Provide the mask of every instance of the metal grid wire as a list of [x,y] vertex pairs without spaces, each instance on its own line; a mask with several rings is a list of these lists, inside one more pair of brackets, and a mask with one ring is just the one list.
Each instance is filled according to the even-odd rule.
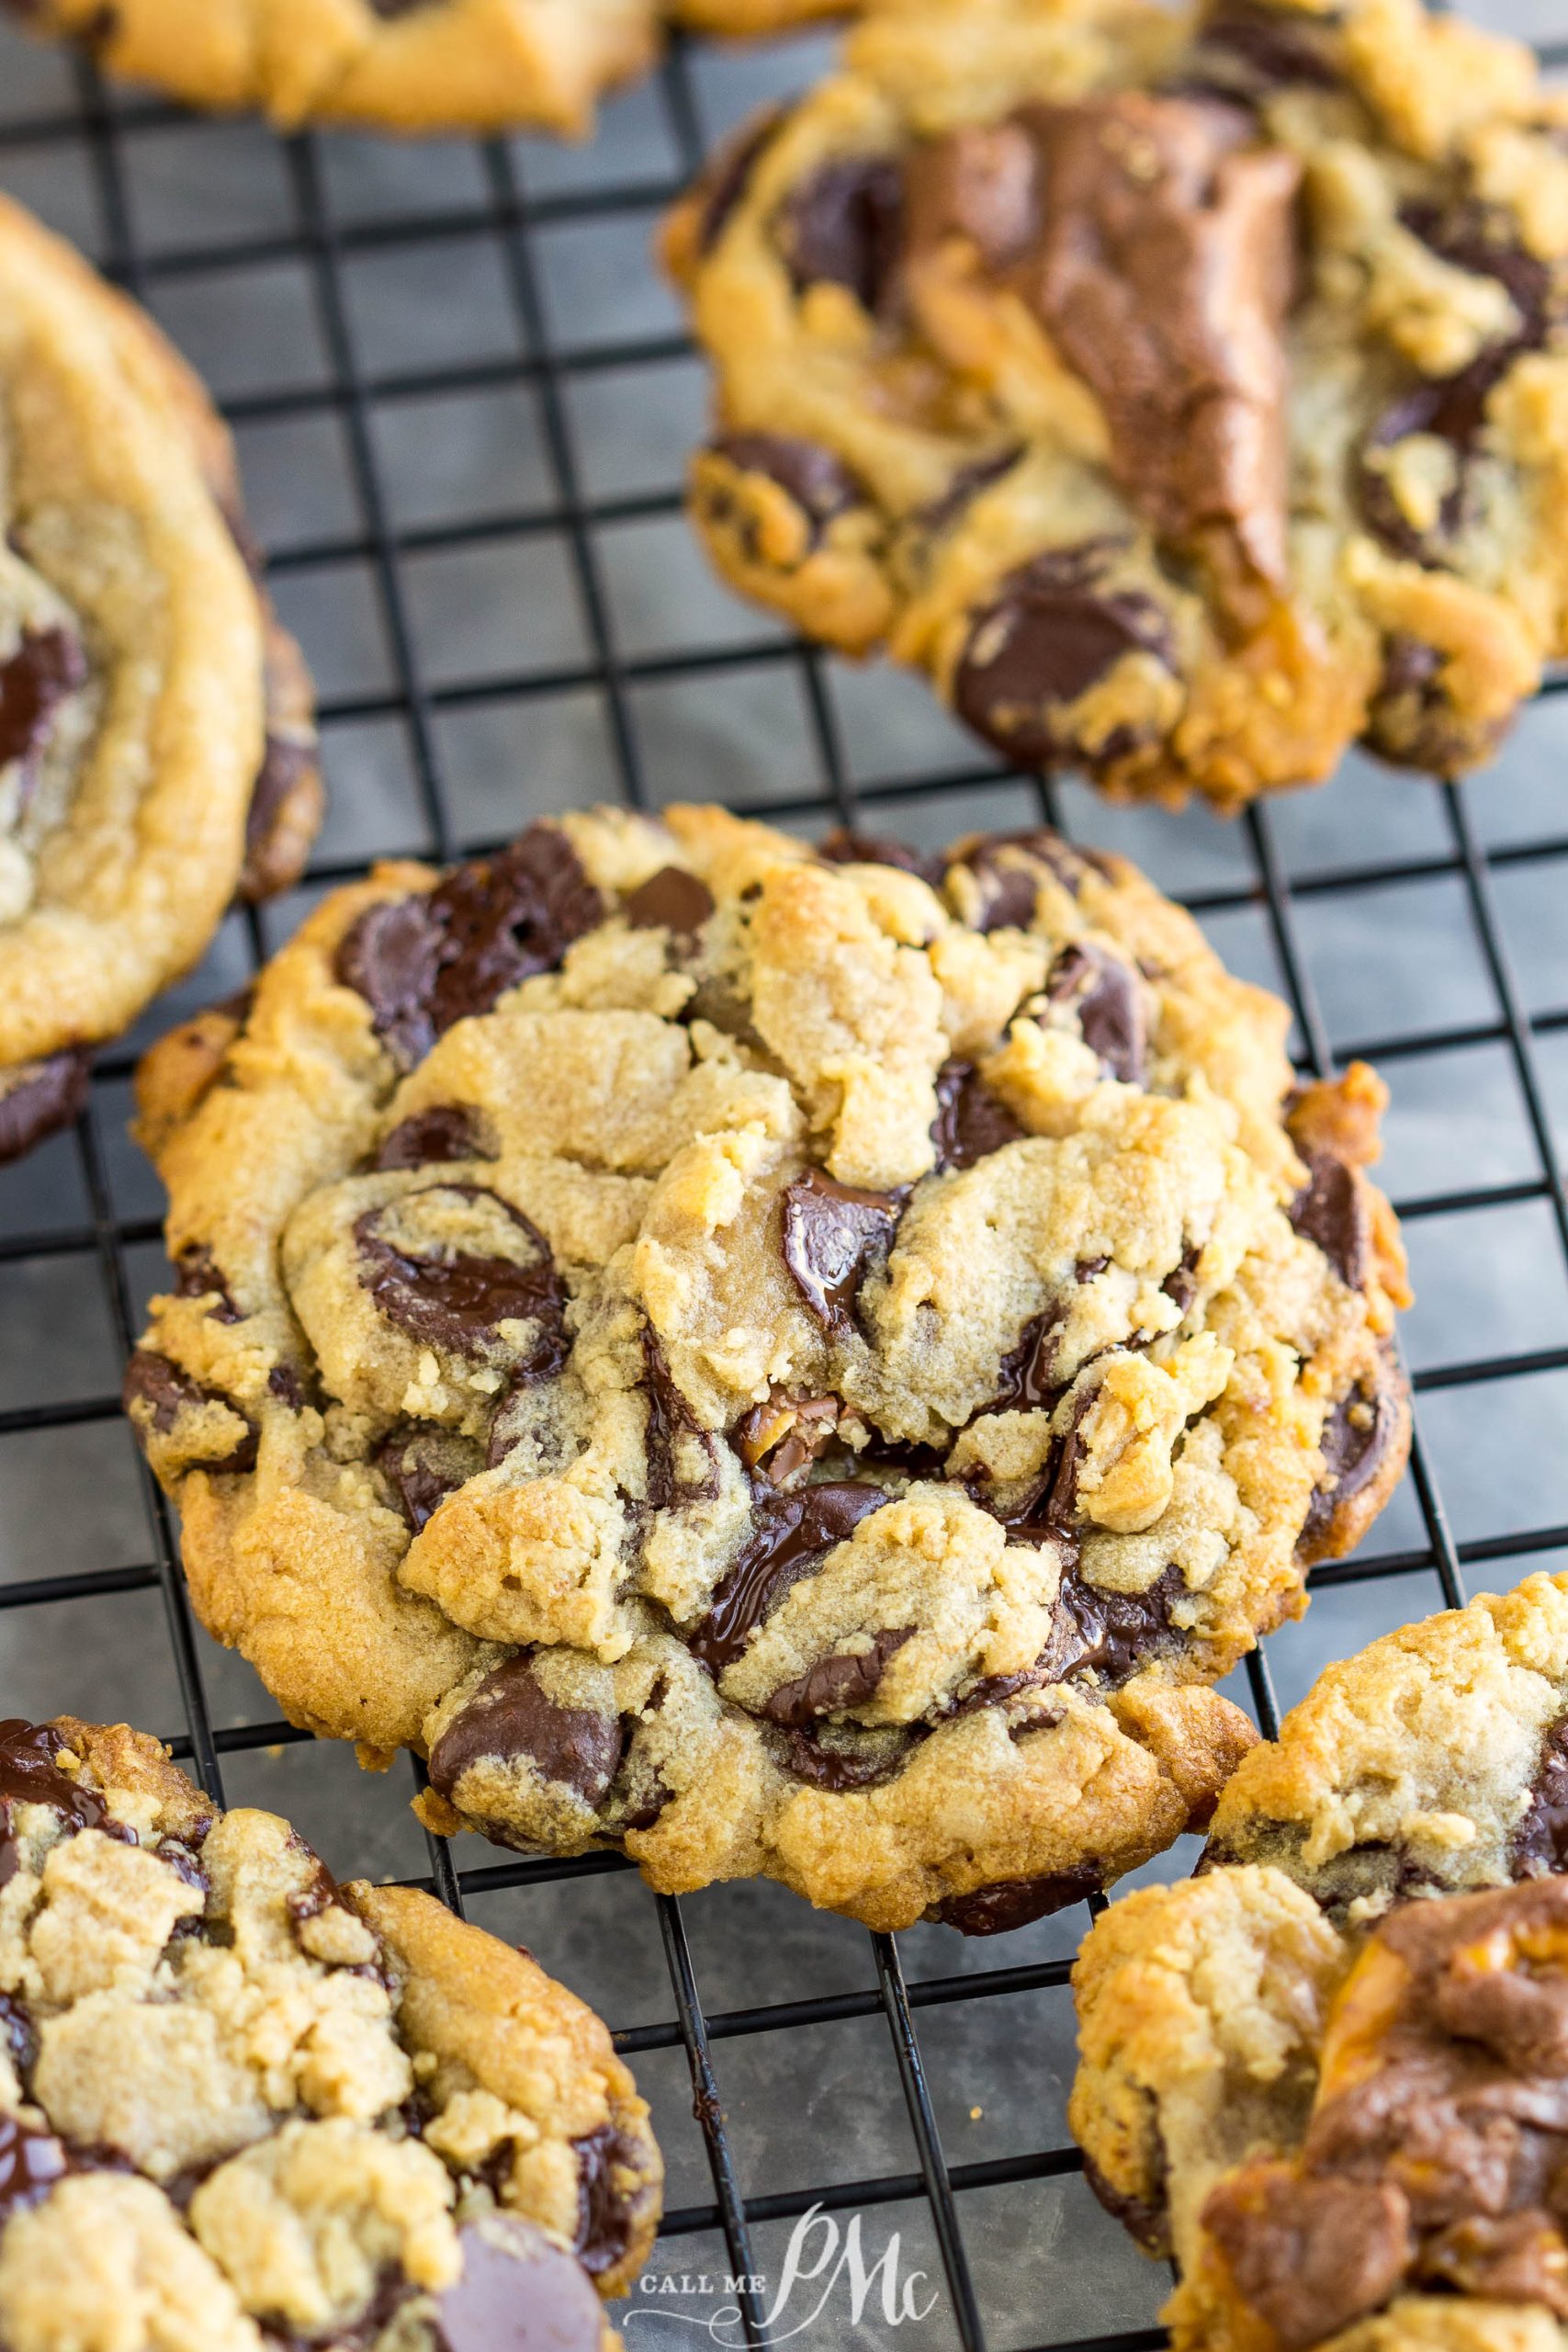
[[[314,433],[332,439],[331,486],[303,500],[317,522],[275,544],[274,584],[314,656],[335,627],[376,642],[379,673],[326,679],[321,713],[336,814],[304,894],[277,912],[233,919],[183,1003],[230,990],[291,926],[312,890],[361,871],[376,849],[455,856],[505,836],[524,813],[455,775],[512,763],[534,808],[549,808],[562,710],[593,715],[583,797],[736,797],[724,761],[741,741],[788,736],[747,778],[746,808],[812,829],[860,820],[936,842],[972,823],[1051,820],[1127,850],[1190,905],[1233,962],[1284,989],[1303,1070],[1325,1071],[1362,1052],[1393,1081],[1393,1184],[1431,1311],[1412,1326],[1418,1436],[1408,1486],[1359,1558],[1317,1571],[1308,1625],[1270,1645],[1289,1693],[1371,1633],[1568,1553],[1568,1488],[1558,1473],[1568,1375],[1568,1210],[1553,1116],[1568,1106],[1568,949],[1557,914],[1568,830],[1555,787],[1568,704],[1542,698],[1496,775],[1459,790],[1386,779],[1357,762],[1325,792],[1252,813],[1235,826],[1105,808],[1082,791],[1005,779],[896,682],[865,683],[711,591],[691,591],[707,636],[660,631],[695,575],[682,568],[676,435],[660,475],[604,465],[588,419],[598,399],[621,454],[636,447],[641,389],[691,360],[672,314],[647,316],[638,281],[594,259],[607,230],[641,242],[761,73],[679,45],[661,76],[577,159],[524,141],[368,160],[369,145],[209,126],[0,35],[0,184],[39,202],[206,357],[236,333],[250,371],[223,401],[248,460],[273,445],[297,478]],[[762,2275],[807,2209],[897,2220],[939,2291],[930,2318],[892,2330],[879,2306],[778,2321],[794,2341],[1006,2347],[1155,2346],[1160,2286],[1089,2206],[1060,2116],[1071,2033],[1065,1984],[1084,1911],[979,1949],[931,1929],[869,1939],[766,1887],[680,1902],[651,1897],[617,1856],[536,1862],[412,1840],[406,1781],[356,1781],[273,1716],[264,1693],[193,1624],[168,1512],[118,1423],[117,1372],[162,1273],[155,1198],[121,1137],[133,1049],[105,1053],[81,1126],[0,1185],[0,1708],[121,1713],[164,1733],[215,1796],[258,1795],[300,1814],[336,1867],[419,1879],[452,1905],[570,1953],[615,2022],[623,1985],[647,2015],[616,2036],[653,2090],[674,2190],[657,2260],[665,2269]],[[463,513],[410,504],[389,468],[388,426],[436,470],[455,403],[525,401],[537,463]],[[529,610],[574,610],[579,632],[504,650],[489,559],[547,548],[555,566]],[[357,273],[408,262],[412,341],[367,329]],[[268,203],[206,209],[183,163],[164,184],[148,164],[200,143],[216,187],[266,177]],[[493,334],[452,332],[446,287],[479,257]],[[1266,1732],[1279,1720],[1270,1660],[1256,1657],[1237,1682]],[[854,2121],[890,2052],[897,2098],[869,2140]],[[959,2143],[999,2098],[1013,2140],[972,2160]],[[729,2342],[764,2343],[766,2293],[742,2289]],[[637,626],[626,622],[626,548],[647,531]],[[673,687],[702,698],[684,735],[659,698]],[[139,1536],[104,1492],[133,1478]],[[805,2132],[770,2142],[766,2119],[797,2108]],[[120,1558],[49,1566],[99,1543]],[[153,1613],[131,1625],[113,1607],[138,1595]],[[279,270],[299,299],[292,312],[271,299]],[[240,292],[207,317],[189,294]],[[460,594],[442,565],[479,564]],[[577,329],[586,286],[598,331]],[[671,2305],[705,2323],[714,2303]]]

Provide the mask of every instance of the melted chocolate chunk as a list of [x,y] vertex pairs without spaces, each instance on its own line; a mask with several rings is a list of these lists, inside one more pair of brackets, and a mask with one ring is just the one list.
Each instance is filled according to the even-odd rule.
[[57,626],[37,630],[24,628],[17,650],[0,664],[0,770],[18,761],[28,770],[46,746],[56,713],[68,697],[85,684],[89,672],[81,642],[73,634]]
[[775,232],[797,292],[816,283],[833,282],[848,288],[867,311],[875,311],[897,266],[903,242],[903,192],[900,170],[891,160],[871,157],[829,162],[794,190],[776,220]]
[[496,1155],[487,1148],[480,1128],[479,1114],[466,1104],[434,1104],[407,1117],[385,1136],[371,1164],[376,1171],[404,1170],[434,1164],[449,1164],[491,1159]]
[[41,2201],[65,2175],[86,2168],[74,2160],[65,2143],[51,2133],[37,2132],[14,2116],[0,2115],[0,2227],[17,2213]]
[[964,1894],[946,1897],[928,1915],[968,1936],[987,1936],[1010,1931],[1086,1899],[1101,1888],[1100,1866],[1090,1861],[1062,1871],[999,1882]]
[[1187,1590],[1180,1570],[1173,1566],[1142,1594],[1122,1594],[1089,1585],[1073,1566],[1063,1575],[1049,1645],[1043,1657],[1042,1680],[1055,1684],[1093,1673],[1102,1687],[1113,1687],[1125,1680],[1168,1644],[1171,1631],[1170,1608]]
[[1523,250],[1517,242],[1516,224],[1508,213],[1467,200],[1452,206],[1411,203],[1401,209],[1400,222],[1450,265],[1469,274],[1491,277],[1504,287],[1520,318],[1520,333],[1506,347],[1511,356],[1523,348],[1537,348],[1544,341],[1551,321],[1554,287],[1551,265]]
[[972,1063],[952,1058],[938,1072],[936,1082],[938,1111],[931,1131],[938,1172],[964,1170],[1010,1142],[1023,1138],[1026,1131],[1017,1123],[999,1098],[988,1089]]
[[1297,1546],[1300,1554],[1321,1543],[1341,1507],[1361,1492],[1381,1474],[1396,1437],[1400,1419],[1393,1395],[1380,1385],[1370,1392],[1359,1388],[1335,1404],[1326,1419],[1320,1442],[1326,1469],[1326,1483],[1314,1489]]
[[223,1460],[203,1461],[197,1465],[210,1475],[242,1475],[254,1468],[260,1441],[256,1423],[225,1395],[202,1386],[159,1352],[139,1347],[130,1358],[122,1387],[122,1405],[135,1425],[134,1405],[149,1407],[153,1429],[159,1436],[169,1434],[180,1414],[209,1403],[220,1403],[245,1424],[247,1434]]
[[579,2163],[579,2222],[574,2246],[579,2260],[589,2274],[596,2278],[620,2262],[627,2251],[637,2219],[648,2202],[646,2188],[626,2196],[615,2178],[616,2168],[637,2171],[639,2153],[634,2141],[613,2126],[605,2126],[572,2143]]
[[269,733],[265,740],[263,762],[253,788],[245,826],[245,854],[247,865],[256,867],[267,855],[275,831],[300,784],[317,766],[319,754],[313,742],[303,742]]
[[1348,1288],[1361,1291],[1368,1281],[1371,1258],[1371,1224],[1365,1192],[1353,1167],[1328,1152],[1308,1154],[1309,1182],[1289,1208],[1290,1220],[1296,1232],[1319,1248]]
[[457,2283],[444,2291],[437,2305],[437,2352],[601,2352],[604,2324],[599,2299],[581,2263],[516,2217],[498,2215],[459,2231],[464,2270]]
[[181,1252],[176,1262],[175,1295],[184,1299],[215,1296],[217,1303],[209,1309],[209,1318],[230,1326],[243,1319],[223,1275],[209,1251],[199,1245],[193,1245]]
[[1369,705],[1363,740],[1369,749],[1391,763],[1445,777],[1453,775],[1493,756],[1512,731],[1517,713],[1482,718],[1461,714],[1451,698],[1448,683],[1449,657],[1419,640],[1399,633],[1386,640],[1382,674]]
[[1054,962],[1046,985],[1051,1002],[1070,1007],[1077,1014],[1084,1041],[1111,1078],[1131,1084],[1141,1083],[1145,1071],[1145,1025],[1143,999],[1136,973],[1117,956],[1091,942],[1082,941],[1064,948]]
[[89,1049],[68,1049],[28,1068],[27,1074],[0,1082],[0,1165],[19,1159],[38,1144],[78,1119],[87,1103],[92,1057]]
[[1171,1299],[1184,1317],[1190,1309],[1200,1287],[1197,1272],[1197,1263],[1201,1253],[1198,1245],[1189,1245],[1179,1263],[1161,1283],[1162,1294]]
[[604,901],[588,878],[565,832],[541,822],[495,856],[457,865],[429,894],[377,904],[361,916],[340,943],[334,965],[336,978],[367,1001],[376,1031],[402,1066],[412,1067],[456,1021],[489,1011],[501,995],[527,978],[557,967],[570,944],[604,919]]
[[793,1584],[816,1571],[827,1555],[852,1533],[860,1521],[891,1499],[884,1490],[869,1484],[829,1483],[782,1494],[764,1489],[753,1494],[751,1533],[715,1592],[707,1616],[685,1637],[692,1654],[717,1679],[742,1656],[751,1634],[778,1605]]
[[630,926],[636,929],[667,928],[679,938],[692,940],[715,911],[715,901],[705,884],[697,876],[680,866],[662,867],[624,899],[621,911]]
[[976,613],[954,680],[954,704],[962,718],[1005,759],[1020,766],[1048,769],[1075,760],[1094,771],[1135,747],[1124,728],[1097,744],[1078,739],[1064,715],[1131,653],[1143,653],[1174,673],[1178,658],[1168,619],[1158,603],[1140,591],[1094,587],[1097,548],[1042,555],[1007,575],[994,599]]
[[[1071,1314],[1072,1301],[1064,1296],[1026,1324],[1016,1346],[1001,1362],[998,1393],[980,1411],[986,1413],[1015,1410],[1055,1409],[1066,1385],[1058,1379],[1059,1334]],[[1080,1286],[1101,1273],[1109,1261],[1101,1259],[1078,1264],[1075,1276]]]
[[773,1735],[772,1750],[784,1770],[806,1784],[829,1793],[852,1792],[885,1784],[901,1772],[914,1749],[929,1736],[923,1726],[904,1726],[897,1735],[885,1731],[868,1732],[852,1724],[823,1731],[791,1725]]
[[858,1291],[874,1263],[890,1249],[904,1205],[903,1194],[865,1192],[840,1184],[818,1170],[810,1170],[784,1188],[782,1256],[814,1318],[831,1335],[852,1331]]
[[762,1712],[771,1722],[805,1728],[820,1717],[845,1713],[873,1698],[880,1684],[888,1663],[918,1629],[908,1626],[877,1631],[866,1653],[831,1656],[814,1664],[804,1676],[779,1687],[767,1701]]
[[461,1777],[472,1766],[486,1759],[528,1761],[545,1780],[569,1789],[591,1809],[600,1806],[620,1765],[625,1740],[619,1717],[557,1702],[541,1686],[529,1655],[518,1654],[491,1671],[434,1743],[429,1758],[429,1779],[442,1795],[451,1799]]
[[935,888],[941,883],[945,862],[942,856],[927,856],[893,836],[840,827],[828,833],[818,846],[818,854],[827,863],[882,865],[915,875]]
[[782,109],[773,107],[726,144],[705,169],[698,189],[703,208],[696,240],[699,254],[705,255],[714,247],[747,189],[753,167],[783,119]]
[[1024,454],[1021,447],[1015,444],[1006,449],[960,468],[942,494],[920,511],[918,519],[926,532],[934,537],[951,528],[980,493],[1007,474]]
[[20,1867],[20,1852],[14,1832],[15,1808],[25,1804],[50,1807],[75,1830],[96,1829],[121,1842],[137,1843],[135,1833],[111,1817],[102,1799],[60,1769],[55,1760],[67,1742],[52,1724],[30,1724],[23,1718],[0,1720],[0,1885],[7,1883]]
[[480,1465],[469,1442],[437,1423],[406,1425],[390,1432],[373,1455],[374,1463],[393,1487],[406,1524],[415,1535],[423,1528],[446,1497],[466,1483]]
[[865,492],[858,480],[836,455],[819,444],[799,437],[757,432],[722,436],[711,445],[715,453],[727,458],[739,471],[761,473],[783,489],[810,520],[809,545],[818,545],[827,524],[839,514],[864,503]]
[[[648,1413],[645,1446],[647,1460],[647,1502],[654,1511],[716,1498],[719,1487],[717,1444],[712,1433],[702,1429],[670,1371],[663,1351],[649,1327],[644,1326],[642,1340]],[[708,1465],[705,1475],[695,1481],[681,1477],[677,1465],[677,1453],[694,1438],[701,1443]]]
[[[568,1353],[563,1317],[568,1296],[544,1237],[530,1221],[496,1194],[473,1185],[451,1185],[404,1195],[387,1208],[366,1211],[353,1227],[361,1262],[360,1279],[383,1314],[416,1341],[462,1354],[480,1352],[499,1337],[499,1326],[505,1321],[535,1322],[539,1329],[528,1359],[515,1369],[513,1378],[541,1380],[558,1374]],[[378,1228],[389,1215],[438,1193],[492,1203],[524,1234],[538,1254],[525,1265],[511,1258],[443,1250],[428,1254],[404,1251],[384,1238]]]
[[1297,16],[1289,20],[1252,0],[1220,0],[1203,25],[1198,38],[1199,74],[1214,76],[1182,87],[1201,88],[1227,98],[1256,100],[1296,83],[1327,90],[1339,86],[1341,75],[1314,28]]
[[1528,1810],[1514,1832],[1510,1856],[1512,1875],[1517,1879],[1564,1873],[1568,1869],[1568,1714],[1550,1724],[1543,1737]]
[[1114,2188],[1095,2161],[1086,2154],[1084,2157],[1084,2173],[1087,2183],[1102,2207],[1122,2224],[1147,2253],[1163,2259],[1170,2254],[1170,2233],[1168,2209],[1163,2199],[1156,2204]]
[[1027,929],[1033,922],[1041,881],[1048,875],[1076,898],[1091,869],[1113,878],[1113,868],[1097,854],[1079,850],[1051,828],[1041,828],[966,837],[953,844],[942,861],[945,872],[961,867],[973,875],[979,887],[981,901],[974,927],[987,933],[1001,928]]
[[8,2056],[18,2083],[26,2091],[38,2053],[38,2035],[32,2014],[26,2001],[18,1995],[0,1993],[0,2043]]
[[1283,2164],[1272,2167],[1254,2166],[1221,2183],[1203,2206],[1203,2226],[1223,2255],[1235,2290],[1291,2352],[1325,2341],[1388,2301],[1404,2277],[1413,2252],[1406,2199],[1393,2181],[1304,2178]]

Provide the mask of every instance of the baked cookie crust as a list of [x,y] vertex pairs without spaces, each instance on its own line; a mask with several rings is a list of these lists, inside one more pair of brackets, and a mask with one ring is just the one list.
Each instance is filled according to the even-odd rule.
[[481,2352],[523,2338],[502,2320],[523,2302],[562,2352],[616,2352],[600,2300],[626,2292],[652,2244],[663,2171],[642,2100],[601,2022],[532,1962],[413,1889],[337,1883],[286,1821],[254,1809],[218,1812],[145,1734],[62,1717],[42,1725],[0,1723],[0,2329],[9,2352],[71,2352],[112,2343],[118,2352],[249,2352],[331,2342],[378,2352]]
[[1208,0],[1185,13],[1119,0],[887,0],[849,35],[840,69],[798,104],[752,124],[672,215],[664,248],[714,371],[717,431],[691,469],[692,516],[724,577],[832,646],[911,664],[1003,758],[1026,768],[1080,767],[1115,797],[1237,807],[1268,790],[1323,780],[1357,741],[1393,763],[1452,775],[1491,757],[1547,661],[1566,651],[1568,117],[1525,47],[1399,0]]
[[16,1156],[81,1107],[91,1046],[121,1032],[162,986],[199,958],[232,896],[262,897],[296,879],[320,820],[321,800],[309,679],[297,648],[274,618],[246,542],[231,443],[199,384],[147,319],[17,207],[0,199],[0,1159]]
[[104,70],[155,85],[192,105],[220,110],[260,107],[282,130],[311,122],[355,125],[403,133],[500,130],[527,124],[580,136],[591,130],[597,98],[655,64],[671,24],[719,34],[764,35],[846,13],[854,0],[118,0],[110,11],[95,0],[0,0],[28,29],[87,43]]
[[1227,976],[1192,923],[1122,861],[1078,852],[1051,831],[968,838],[935,860],[856,835],[807,845],[706,807],[649,821],[609,810],[536,825],[502,854],[448,873],[391,866],[329,899],[263,974],[252,1001],[175,1032],[142,1066],[140,1129],[171,1192],[168,1246],[179,1273],[129,1372],[127,1409],[183,1521],[186,1569],[203,1622],[250,1658],[295,1722],[430,1759],[427,1823],[560,1852],[618,1845],[666,1892],[761,1872],[880,1928],[933,1915],[976,1933],[1017,1924],[1111,1881],[1199,1820],[1254,1735],[1209,1685],[1303,1600],[1306,1566],[1353,1544],[1400,1475],[1409,1424],[1390,1338],[1404,1271],[1391,1214],[1366,1177],[1383,1096],[1369,1070],[1292,1094],[1281,1004]]
[[1222,1798],[1198,1877],[1115,1904],[1091,1932],[1076,1972],[1082,2056],[1070,2114],[1100,2195],[1153,2252],[1177,2252],[1183,2279],[1168,2312],[1177,2344],[1224,2352],[1419,2346],[1557,2352],[1568,2335],[1568,2272],[1556,2182],[1561,2117],[1568,2114],[1568,1577],[1544,1577],[1400,1631],[1325,1672],[1270,1743],[1252,1750]]

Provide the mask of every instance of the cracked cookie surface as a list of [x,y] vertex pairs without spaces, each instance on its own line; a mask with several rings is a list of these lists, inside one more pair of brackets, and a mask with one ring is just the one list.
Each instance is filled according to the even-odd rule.
[[1560,2352],[1568,2331],[1568,1577],[1541,1577],[1388,1635],[1325,1672],[1270,1743],[1252,1750],[1221,1799],[1200,1874],[1186,1885],[1141,1893],[1113,1905],[1091,1933],[1077,1968],[1082,2056],[1071,2116],[1100,2197],[1154,2252],[1177,2252],[1184,2279],[1169,2312],[1177,2345],[1264,2352],[1331,2343],[1346,2352],[1427,2344],[1437,2352]]
[[402,132],[497,129],[529,123],[576,135],[591,130],[597,97],[655,63],[672,24],[717,34],[766,35],[848,12],[855,0],[118,0],[107,10],[100,0],[0,0],[28,29],[85,41],[105,70],[154,85],[195,106],[221,109],[260,107],[283,129],[311,121],[358,124]]
[[710,808],[671,808],[660,824],[605,811],[536,824],[502,854],[449,872],[392,866],[326,900],[239,1007],[179,1030],[142,1065],[141,1131],[171,1190],[168,1244],[179,1278],[130,1367],[127,1409],[184,1522],[185,1566],[203,1621],[249,1657],[296,1722],[430,1759],[429,1825],[563,1852],[619,1845],[667,1892],[759,1872],[880,1928],[931,1915],[980,1933],[1019,1923],[1119,1876],[1205,1814],[1252,1731],[1207,1685],[1303,1600],[1306,1565],[1354,1544],[1401,1472],[1408,1423],[1390,1338],[1404,1268],[1391,1213],[1368,1181],[1382,1092],[1370,1070],[1292,1093],[1282,1005],[1226,975],[1193,924],[1128,866],[1042,831],[968,838],[934,860],[858,835],[807,845]]
[[1393,763],[1451,775],[1491,756],[1547,661],[1567,651],[1568,115],[1523,46],[1426,13],[1416,0],[1212,0],[1181,13],[1121,0],[888,0],[850,35],[840,68],[801,102],[752,125],[671,217],[665,249],[715,372],[718,432],[692,467],[692,514],[725,577],[831,644],[912,664],[1002,757],[1025,767],[1080,767],[1115,796],[1179,801],[1195,790],[1223,808],[1330,774],[1357,740]]
[[85,1095],[90,1046],[123,1030],[162,986],[199,958],[234,892],[260,898],[297,878],[320,819],[321,798],[309,677],[250,565],[231,444],[202,389],[149,322],[23,211],[0,198],[0,1159],[12,1158],[73,1115]]
[[662,2174],[645,2105],[599,2020],[530,1961],[412,1889],[338,1883],[287,1822],[259,1810],[218,1811],[144,1734],[64,1719],[0,1724],[0,2337],[9,2352],[270,2352],[317,2345],[341,2352],[615,2352],[599,2299],[626,2291],[653,2241]]

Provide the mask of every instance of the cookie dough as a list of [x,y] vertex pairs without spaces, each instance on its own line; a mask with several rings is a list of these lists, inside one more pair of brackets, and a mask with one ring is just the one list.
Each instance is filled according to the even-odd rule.
[[1568,2105],[1568,1576],[1536,1576],[1513,1591],[1399,1631],[1325,1673],[1271,1744],[1254,1749],[1222,1798],[1198,1877],[1115,1904],[1093,1930],[1077,1969],[1083,2057],[1070,2110],[1096,2189],[1154,2253],[1177,2252],[1183,2279],[1168,2312],[1177,2346],[1244,2352],[1560,2352],[1568,2340],[1568,2211],[1562,2159]]
[[148,321],[22,210],[0,198],[0,1159],[12,1158],[73,1115],[85,1096],[91,1046],[121,1032],[162,986],[200,957],[233,893],[260,898],[297,879],[320,819],[321,799],[309,680],[297,649],[274,618],[248,547],[231,447],[203,390]]
[[1292,1094],[1281,1004],[1227,976],[1194,925],[1122,861],[1077,851],[1050,831],[968,838],[930,860],[880,839],[839,834],[818,850],[712,808],[673,807],[660,824],[609,810],[536,824],[499,856],[446,873],[395,865],[331,897],[263,974],[253,1001],[178,1031],[142,1067],[141,1132],[171,1192],[167,1245],[179,1275],[129,1371],[127,1409],[184,1522],[185,1565],[204,1623],[247,1655],[295,1722],[430,1761],[424,1819],[534,1850],[621,1847],[667,1892],[760,1872],[880,1928],[933,1916],[978,1933],[1020,1923],[1110,1882],[1199,1820],[1254,1735],[1210,1688],[1265,1630],[1303,1608],[1305,1566],[1354,1544],[1400,1475],[1409,1427],[1390,1336],[1404,1273],[1392,1214],[1367,1179],[1383,1093],[1368,1069]]
[[1264,791],[1324,779],[1358,740],[1393,763],[1452,775],[1491,757],[1548,659],[1568,653],[1568,111],[1523,46],[1400,0],[1213,0],[1180,12],[1125,0],[887,0],[851,33],[840,69],[800,103],[752,124],[674,213],[665,249],[714,371],[718,429],[691,469],[693,518],[723,575],[832,646],[909,663],[1002,758],[1027,769],[1081,768],[1116,797],[1238,807]]
[[0,0],[29,29],[84,41],[107,72],[150,83],[196,106],[220,110],[260,107],[284,130],[310,121],[361,125],[405,133],[538,126],[579,136],[591,129],[598,96],[655,63],[671,24],[722,34],[767,34],[846,12],[855,0],[118,0],[107,10],[96,0]]
[[219,1813],[146,1735],[62,1719],[0,1724],[0,2336],[9,2352],[258,2352],[310,2346],[402,2352],[615,2352],[599,2300],[626,2291],[649,2249],[658,2217],[662,2168],[643,2103],[600,2021],[530,1961],[412,1889],[337,1883],[286,1821],[252,1808]]

